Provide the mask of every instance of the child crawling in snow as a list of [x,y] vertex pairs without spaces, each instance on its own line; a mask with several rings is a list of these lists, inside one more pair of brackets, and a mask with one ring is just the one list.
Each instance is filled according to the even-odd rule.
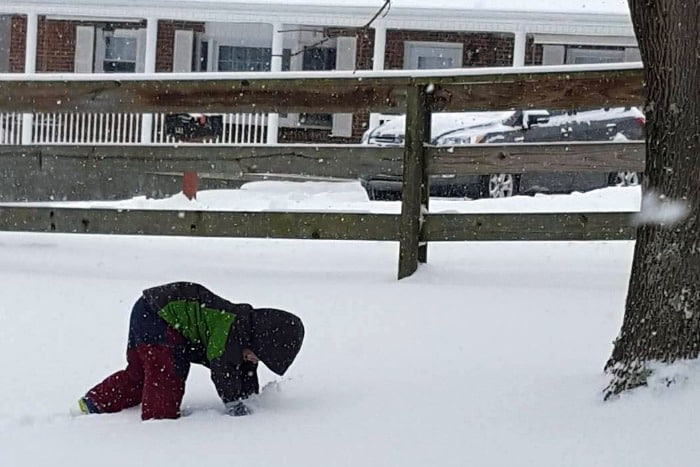
[[198,363],[210,368],[212,380],[228,414],[235,416],[249,415],[250,410],[243,400],[259,391],[257,365],[260,360],[272,371],[281,376],[286,372],[300,350],[304,336],[304,328],[300,318],[286,311],[269,308],[254,309],[250,304],[235,304],[215,294],[200,284],[188,282],[175,282],[147,289],[135,303],[131,313],[128,338],[126,368],[113,374],[91,389],[78,402],[78,413],[111,413],[142,404],[141,416],[142,420],[178,418],[191,363]]

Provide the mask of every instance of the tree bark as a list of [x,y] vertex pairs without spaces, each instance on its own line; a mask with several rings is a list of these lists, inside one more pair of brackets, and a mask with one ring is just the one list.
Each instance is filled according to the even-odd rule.
[[606,367],[612,378],[605,395],[606,399],[625,390],[644,385],[652,371],[649,364],[653,362],[670,363],[676,360],[697,358],[700,348],[700,57],[700,2],[696,0],[629,0],[633,22],[645,68],[647,155],[644,194],[682,203],[687,207],[687,215],[675,224],[648,223],[639,226],[622,328]]

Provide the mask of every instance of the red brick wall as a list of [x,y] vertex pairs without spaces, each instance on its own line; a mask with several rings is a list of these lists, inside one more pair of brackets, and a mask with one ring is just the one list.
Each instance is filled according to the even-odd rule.
[[357,44],[356,67],[359,70],[371,70],[373,65],[374,43],[374,30],[370,30],[359,34]]
[[[404,69],[404,49],[406,41],[423,42],[438,42],[459,43],[464,44],[463,67],[511,66],[514,41],[513,34],[436,31],[396,30],[388,30],[387,35],[385,58],[385,69]],[[358,39],[357,46],[356,69],[361,70],[372,69],[374,41],[374,30],[365,31],[351,28],[326,28],[323,33],[329,37],[353,36]],[[541,62],[541,47],[540,49],[540,64]]]
[[13,16],[11,22],[10,58],[10,72],[24,72],[25,52],[26,22],[26,16]]
[[[58,20],[48,20],[40,15],[38,29],[37,60],[37,72],[74,72],[76,25],[88,25],[103,26],[103,23],[70,21]],[[156,71],[163,72],[172,71],[174,42],[174,34],[176,29],[193,30],[197,32],[204,32],[204,23],[178,21],[159,21],[157,44]],[[13,16],[12,21],[12,30],[10,60],[10,72],[24,72],[25,45],[26,39],[26,16]],[[125,29],[146,26],[146,22],[122,24],[112,23],[112,27]]]
[[463,67],[508,66],[512,64],[512,55],[514,40],[514,36],[510,34],[434,31],[388,30],[387,34],[385,61],[385,69],[404,69],[404,49],[406,41],[429,42],[463,43]]
[[37,72],[74,72],[76,31],[76,22],[48,20],[44,17],[40,17],[38,27],[37,59],[36,68]]
[[159,21],[158,26],[156,69],[157,72],[171,72],[173,66],[174,44],[175,30],[192,30],[196,32],[204,32],[204,23],[177,21]]

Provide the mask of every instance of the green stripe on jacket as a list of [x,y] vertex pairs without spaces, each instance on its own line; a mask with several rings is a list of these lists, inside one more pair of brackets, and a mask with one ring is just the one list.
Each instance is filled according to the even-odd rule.
[[206,350],[206,358],[210,361],[221,356],[224,352],[229,333],[236,316],[232,313],[220,310],[203,307],[197,302],[186,300],[178,300],[170,302],[157,312],[159,316],[191,342],[203,346]]

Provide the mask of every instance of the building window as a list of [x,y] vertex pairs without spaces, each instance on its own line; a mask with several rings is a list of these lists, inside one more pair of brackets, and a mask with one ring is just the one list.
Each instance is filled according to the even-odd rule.
[[136,72],[137,52],[137,37],[117,36],[110,32],[105,32],[104,37],[104,44],[105,48],[104,53],[103,70],[107,73]]
[[[271,67],[271,49],[260,47],[249,47],[219,46],[218,65],[218,71],[236,71],[240,72],[247,71],[270,71]],[[282,71],[289,71],[290,57],[291,53],[289,49],[283,50]]]
[[457,68],[462,67],[463,51],[463,44],[459,43],[406,42],[404,48],[404,69],[436,69]]
[[566,49],[566,59],[565,63],[570,64],[584,64],[607,63],[616,63],[625,61],[625,51],[623,48],[615,49],[609,49],[590,47],[582,47],[568,46]]

